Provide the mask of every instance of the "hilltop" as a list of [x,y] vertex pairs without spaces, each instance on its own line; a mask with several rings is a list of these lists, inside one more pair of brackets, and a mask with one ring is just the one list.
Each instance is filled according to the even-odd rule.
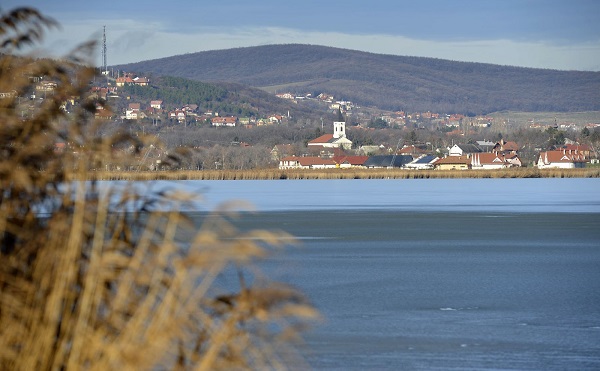
[[430,58],[386,55],[322,46],[291,44],[261,46],[199,52],[117,66],[112,67],[123,70],[149,73],[155,76],[173,76],[208,82],[225,82],[257,87],[272,93],[325,93],[363,105],[389,110],[447,112],[458,112],[471,115],[502,111],[522,111],[535,112],[544,111],[567,112],[600,110],[600,72],[566,71],[526,68],[477,63],[461,62]]

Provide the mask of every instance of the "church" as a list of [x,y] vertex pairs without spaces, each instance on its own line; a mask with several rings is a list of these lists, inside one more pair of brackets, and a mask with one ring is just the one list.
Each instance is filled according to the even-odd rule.
[[333,123],[334,131],[333,129],[333,134],[325,134],[317,138],[312,140],[307,143],[309,147],[314,147],[318,146],[326,148],[335,148],[350,149],[352,146],[352,142],[346,137],[345,128],[345,121],[337,121]]

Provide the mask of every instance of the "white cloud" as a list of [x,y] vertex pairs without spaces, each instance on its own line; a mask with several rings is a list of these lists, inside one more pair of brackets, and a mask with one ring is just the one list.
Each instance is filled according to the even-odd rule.
[[271,27],[253,28],[228,28],[218,29],[212,28],[200,29],[196,33],[188,34],[163,31],[158,23],[154,24],[143,23],[132,20],[115,20],[105,24],[85,22],[66,24],[62,32],[53,31],[49,34],[48,43],[54,54],[64,54],[78,42],[82,42],[94,38],[100,40],[103,24],[107,27],[108,64],[114,65],[201,51],[258,45],[299,43],[329,46],[387,54],[431,57],[444,59],[550,69],[600,71],[600,39],[596,42],[566,45],[557,45],[539,42],[519,42],[508,40],[487,40],[446,42],[412,39],[403,36],[383,35],[348,34],[333,32],[309,32],[291,29]]

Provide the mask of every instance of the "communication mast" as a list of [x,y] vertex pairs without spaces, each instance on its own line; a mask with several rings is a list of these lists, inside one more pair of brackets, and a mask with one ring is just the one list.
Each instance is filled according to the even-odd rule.
[[102,54],[102,69],[101,73],[105,75],[108,75],[107,66],[107,54],[106,35],[106,26],[104,26],[103,29],[103,35]]

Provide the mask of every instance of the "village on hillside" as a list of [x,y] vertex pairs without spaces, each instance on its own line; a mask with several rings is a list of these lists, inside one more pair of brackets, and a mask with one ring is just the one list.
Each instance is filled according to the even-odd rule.
[[[335,99],[333,95],[322,93],[314,97],[310,94],[298,95],[290,93],[276,94],[277,98],[294,102],[313,101],[322,105],[325,114],[337,115],[337,121],[326,123],[321,117],[320,128],[316,127],[316,135],[301,142],[285,142],[265,147],[268,138],[261,138],[255,142],[245,141],[238,130],[228,145],[207,139],[186,142],[199,128],[213,128],[217,130],[241,129],[250,134],[254,128],[267,127],[280,128],[289,127],[302,120],[285,112],[272,112],[254,116],[240,117],[202,109],[200,104],[167,102],[162,99],[138,100],[124,92],[125,87],[151,88],[150,78],[141,75],[123,72],[111,79],[107,78],[90,85],[90,96],[109,103],[96,105],[96,118],[133,132],[153,132],[156,137],[165,138],[179,132],[178,147],[187,146],[193,151],[194,163],[182,167],[190,169],[218,169],[237,168],[226,157],[249,157],[242,152],[261,147],[262,155],[251,155],[262,160],[254,160],[238,167],[251,167],[289,169],[368,168],[395,168],[425,170],[483,169],[487,170],[529,166],[541,168],[581,168],[598,162],[598,155],[591,143],[583,143],[570,138],[573,133],[585,132],[589,135],[600,132],[600,123],[573,124],[569,122],[545,124],[532,121],[526,129],[536,132],[553,132],[559,139],[550,144],[533,148],[531,143],[527,143],[527,160],[522,159],[522,144],[501,138],[491,141],[484,136],[491,127],[503,127],[508,134],[507,124],[489,115],[470,117],[460,114],[447,114],[427,112],[409,113],[403,111],[389,112],[363,109],[352,102]],[[141,157],[134,160],[138,169],[158,170],[173,150],[173,145],[158,144],[158,139],[156,145],[143,151]],[[24,115],[55,89],[57,82],[45,80],[43,76],[32,78],[35,88],[22,103]],[[395,130],[400,140],[375,142],[371,140],[352,141],[359,135],[373,135],[379,130]],[[222,147],[219,155],[211,154],[210,147],[219,146],[228,148],[237,147],[235,153],[226,156]],[[63,108],[67,113],[73,105],[79,104],[79,97],[74,97],[64,102]],[[69,150],[69,143],[55,143],[56,151]],[[0,99],[13,96],[15,92],[0,92]],[[427,139],[434,134],[438,136],[437,140]]]

